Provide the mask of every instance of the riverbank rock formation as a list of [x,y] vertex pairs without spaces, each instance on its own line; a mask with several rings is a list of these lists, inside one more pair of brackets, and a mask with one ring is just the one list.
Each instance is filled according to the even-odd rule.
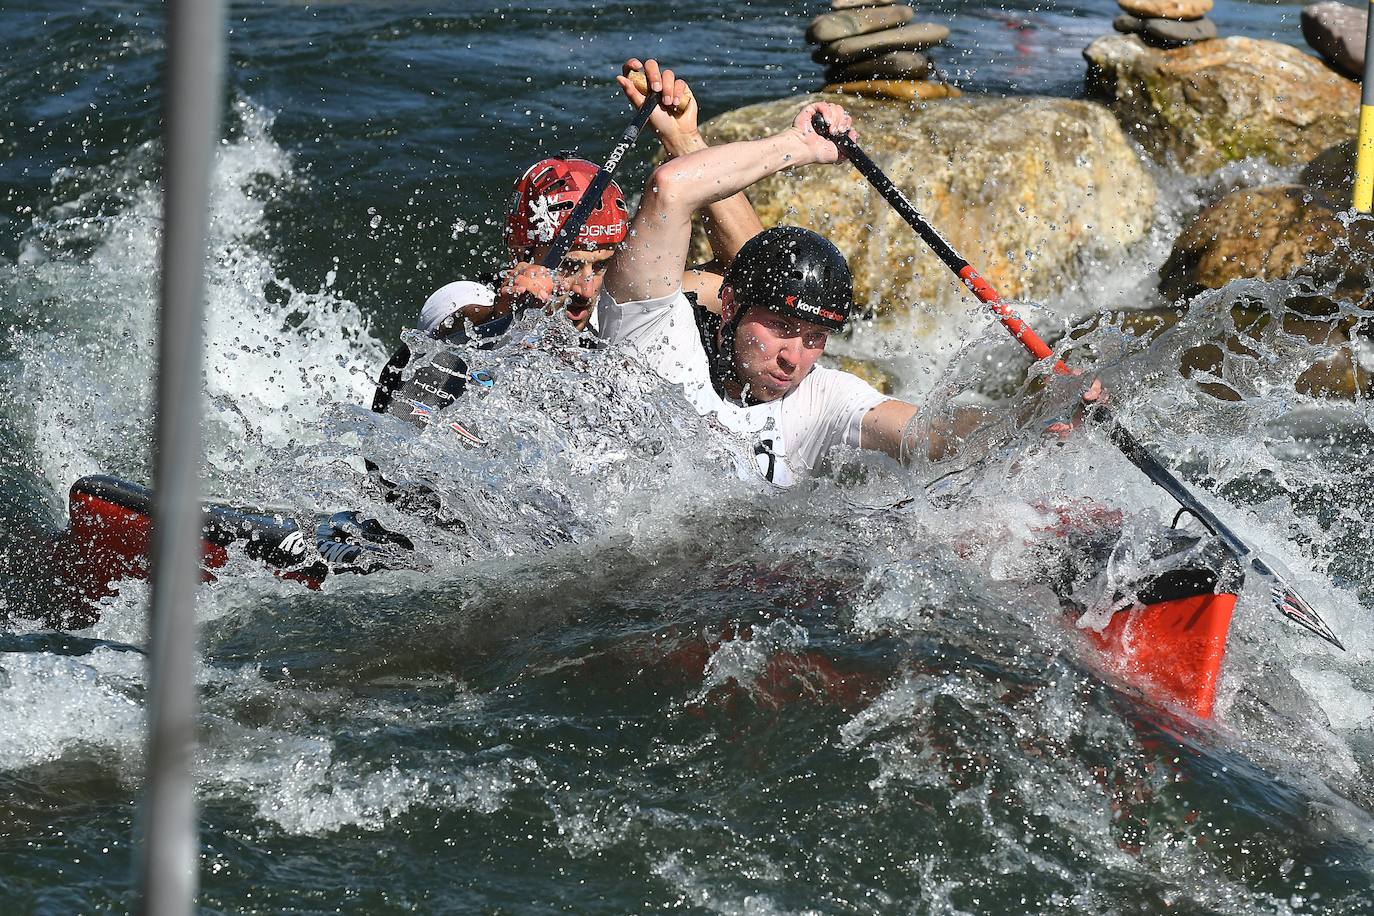
[[1173,161],[1188,174],[1203,175],[1231,161],[1258,155],[1281,167],[1304,164],[1322,150],[1356,133],[1360,88],[1312,56],[1279,42],[1233,37],[1202,42],[1171,50],[1152,48],[1134,34],[1096,39],[1083,53],[1089,64],[1087,87],[1090,96],[1104,100],[1128,132],[1159,162]]
[[[1340,216],[1343,206],[1308,187],[1294,183],[1236,190],[1200,212],[1179,236],[1161,271],[1160,291],[1166,298],[1178,300],[1208,289],[1218,289],[1235,279],[1277,280],[1301,275],[1331,289],[1331,298],[1361,304],[1368,295],[1369,270],[1374,264],[1374,219],[1365,218],[1349,223]],[[1312,303],[1303,311],[1327,312],[1335,310],[1333,305]]]
[[[1156,188],[1108,110],[1094,103],[1053,98],[949,99],[923,105],[815,93],[758,104],[719,115],[701,128],[711,144],[764,136],[788,128],[801,106],[815,100],[842,101],[855,118],[861,145],[934,225],[1005,297],[1044,297],[1056,292],[1086,254],[1118,255],[1145,236],[1151,224]],[[824,233],[845,253],[854,272],[857,304],[882,312],[904,311],[914,303],[952,307],[969,303],[962,286],[851,165],[811,166],[774,176],[749,189],[749,196],[765,227],[786,222]],[[707,250],[699,234],[695,253]]]
[[1352,201],[1356,158],[1357,139],[1352,138],[1327,149],[1314,158],[1300,173],[1298,183],[1313,188],[1334,202],[1346,206]]

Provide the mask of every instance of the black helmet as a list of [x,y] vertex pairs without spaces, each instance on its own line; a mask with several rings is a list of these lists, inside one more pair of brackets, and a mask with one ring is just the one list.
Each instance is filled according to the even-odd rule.
[[759,233],[742,246],[725,274],[724,285],[730,287],[739,306],[734,322],[748,305],[757,305],[837,331],[842,330],[853,308],[853,290],[852,277],[845,258],[833,244],[821,235],[800,227],[778,226]]

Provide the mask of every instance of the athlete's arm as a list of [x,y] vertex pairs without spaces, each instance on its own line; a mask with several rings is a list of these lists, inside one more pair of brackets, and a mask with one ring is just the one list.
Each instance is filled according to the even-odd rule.
[[888,400],[869,410],[862,420],[860,443],[861,448],[883,451],[904,464],[923,455],[933,462],[953,456],[967,437],[987,421],[987,412],[975,405],[958,408],[952,418],[940,417],[928,424],[917,423],[918,407],[900,400]]
[[690,242],[692,214],[706,205],[729,198],[760,180],[791,166],[838,161],[840,154],[834,144],[815,133],[809,119],[818,111],[842,132],[850,129],[850,117],[837,105],[818,102],[803,109],[795,119],[793,127],[774,136],[702,149],[660,165],[651,175],[628,238],[615,255],[608,272],[605,289],[619,302],[641,301],[670,295],[681,287]]
[[[688,84],[652,59],[645,62],[632,58],[625,62],[618,81],[630,102],[636,108],[643,104],[647,87],[651,86],[672,96],[676,103],[670,108],[660,105],[651,116],[649,122],[656,132],[669,159],[676,159],[707,148],[707,144],[698,129],[698,104]],[[709,203],[701,216],[712,250],[713,260],[686,271],[683,276],[684,291],[697,293],[699,304],[715,312],[720,311],[719,290],[723,273],[744,243],[764,229],[744,193],[740,191],[722,200]]]

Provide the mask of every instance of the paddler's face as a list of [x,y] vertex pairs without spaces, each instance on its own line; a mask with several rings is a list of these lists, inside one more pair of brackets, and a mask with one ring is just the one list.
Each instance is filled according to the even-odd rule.
[[[565,309],[565,314],[579,331],[586,330],[591,318],[593,307],[599,295],[609,263],[614,254],[614,249],[572,250],[564,258],[556,272],[555,297],[551,305]],[[541,262],[548,249],[541,247],[534,250],[532,260],[535,264]]]
[[775,401],[797,387],[812,370],[817,360],[824,353],[829,331],[820,325],[784,315],[762,307],[747,307],[736,328],[734,346],[735,368],[737,377],[753,400],[763,402]]

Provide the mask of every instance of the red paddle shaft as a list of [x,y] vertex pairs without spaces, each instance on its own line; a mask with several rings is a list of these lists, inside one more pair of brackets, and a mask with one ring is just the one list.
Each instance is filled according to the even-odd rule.
[[[1264,561],[1208,508],[1204,505],[1117,420],[1105,406],[1097,405],[1092,415],[1103,424],[1111,439],[1128,459],[1222,541],[1236,558],[1248,558],[1252,568],[1273,581],[1272,597],[1275,606],[1288,618],[1342,649],[1343,645],[1316,611],[1271,567]],[[1052,351],[1034,331],[1020,319],[978,272],[956,252],[850,136],[832,133],[822,115],[815,113],[811,124],[820,136],[830,140],[943,261],[968,287],[979,300],[988,304],[1008,331],[1038,359],[1052,357]],[[1066,374],[1070,371],[1061,360],[1055,360],[1055,373]]]
[[[1038,359],[1049,358],[1053,353],[1040,337],[1004,302],[991,285],[965,260],[954,249],[920,213],[902,192],[849,136],[833,134],[819,112],[811,120],[817,133],[833,142],[856,168],[920,236],[952,272],[958,276],[978,299],[989,306],[1008,331]],[[1055,371],[1063,375],[1070,371],[1061,361],[1056,361]]]

